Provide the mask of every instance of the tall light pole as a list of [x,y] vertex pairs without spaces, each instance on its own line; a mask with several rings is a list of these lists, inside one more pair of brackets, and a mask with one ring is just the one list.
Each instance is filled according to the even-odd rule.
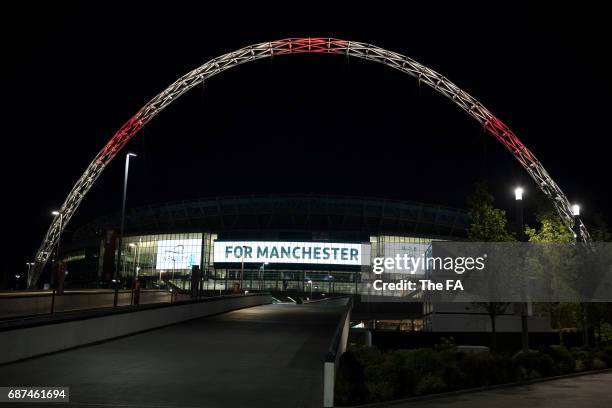
[[121,214],[120,233],[119,237],[118,244],[116,267],[114,275],[115,280],[118,279],[118,275],[120,274],[121,263],[122,253],[122,245],[124,230],[126,201],[129,167],[130,157],[137,157],[137,155],[133,153],[126,153],[125,164],[123,190],[122,207]]
[[29,279],[31,271],[31,268],[36,264],[33,262],[26,262],[26,266],[28,267],[26,278],[26,289],[29,283]]
[[[524,226],[523,203],[523,195],[524,191],[522,187],[518,187],[514,190],[516,206],[516,218],[517,238],[519,242],[524,242]],[[524,302],[521,306],[521,330],[522,350],[526,353],[529,349],[528,321],[529,307],[528,302]],[[524,278],[524,283],[528,283],[527,277]],[[527,293],[523,290],[523,294]]]
[[[574,232],[575,240],[577,244],[584,242],[581,232],[580,227],[581,223],[580,216],[581,207],[577,204],[573,204],[571,207],[574,220]],[[581,308],[583,331],[583,345],[588,346],[587,316],[587,306],[586,302],[582,301],[581,304]],[[582,296],[582,289],[581,291],[581,298]]]
[[[57,278],[59,279],[60,261],[59,259],[60,257],[61,232],[63,231],[63,215],[61,211],[62,210],[55,210],[50,213],[55,217],[59,217],[59,234],[56,247],[55,248],[55,260],[57,264],[58,270]],[[52,276],[53,276],[53,271],[51,272]]]

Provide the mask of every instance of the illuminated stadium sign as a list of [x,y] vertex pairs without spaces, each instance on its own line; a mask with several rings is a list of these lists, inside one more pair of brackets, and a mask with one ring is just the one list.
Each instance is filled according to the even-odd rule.
[[281,242],[259,241],[215,241],[214,246],[214,263],[239,263],[243,262],[262,263],[268,262],[273,263],[312,264],[345,265],[360,265],[369,264],[369,245],[345,243],[311,242]]

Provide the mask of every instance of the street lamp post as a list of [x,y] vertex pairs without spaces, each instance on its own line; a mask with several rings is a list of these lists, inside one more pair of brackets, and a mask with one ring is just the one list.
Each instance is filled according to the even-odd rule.
[[309,284],[310,288],[310,300],[312,300],[313,287],[313,283],[312,280],[308,280],[307,283]]
[[121,214],[120,233],[118,242],[117,255],[116,266],[113,277],[113,283],[115,288],[114,295],[114,307],[117,307],[118,298],[119,278],[121,265],[122,251],[122,244],[124,231],[125,213],[126,199],[130,157],[136,157],[137,155],[133,153],[126,153],[125,163],[124,178],[123,188],[122,207]]
[[[572,213],[574,220],[574,233],[576,245],[585,241],[582,236],[580,227],[581,223],[580,216],[581,207],[577,204],[573,204],[571,207]],[[587,306],[586,302],[582,301],[581,304],[581,308],[583,333],[583,345],[588,346],[587,314]],[[583,295],[581,290],[581,292],[581,298]]]
[[[57,265],[58,269],[57,277],[59,285],[59,281],[65,277],[60,277],[59,272],[61,268],[60,261],[60,250],[61,238],[61,234],[63,230],[63,215],[61,210],[55,210],[50,213],[55,217],[59,217],[59,234],[56,247],[55,248],[55,256],[53,260]],[[53,276],[53,270],[51,275]],[[60,289],[62,288],[57,288]]]
[[33,262],[26,262],[26,266],[28,267],[27,271],[26,280],[26,289],[28,284],[31,271],[31,268],[36,264]]
[[118,246],[116,266],[114,277],[116,279],[118,279],[120,273],[122,253],[122,245],[124,230],[126,201],[129,167],[130,157],[137,157],[137,155],[133,153],[126,153],[125,164],[123,190],[122,205],[121,214],[120,233],[118,242]]
[[[516,209],[516,218],[517,238],[519,242],[524,242],[524,225],[523,202],[523,195],[524,191],[522,187],[517,187],[514,191],[515,195]],[[526,353],[529,349],[528,319],[530,305],[528,302],[524,302],[521,306],[521,330],[522,350]],[[525,276],[524,283],[528,282]],[[527,292],[523,291],[524,295]]]

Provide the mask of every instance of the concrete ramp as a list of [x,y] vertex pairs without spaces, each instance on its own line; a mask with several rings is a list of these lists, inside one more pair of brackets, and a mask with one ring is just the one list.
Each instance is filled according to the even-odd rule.
[[307,304],[275,304],[254,307],[191,321],[99,344],[21,362],[0,366],[1,385],[40,386],[70,386],[71,406],[188,407],[267,407],[321,407],[323,391],[323,362],[345,303],[339,300]]

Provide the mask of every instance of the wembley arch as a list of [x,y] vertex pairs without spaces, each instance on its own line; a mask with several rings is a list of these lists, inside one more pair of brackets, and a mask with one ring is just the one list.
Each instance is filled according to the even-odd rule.
[[147,103],[119,129],[94,158],[72,188],[59,210],[60,215],[54,218],[35,256],[35,264],[27,282],[31,286],[36,283],[54,248],[64,228],[71,218],[90,189],[104,170],[128,141],[132,139],[143,127],[166,107],[189,90],[224,71],[249,62],[280,55],[312,53],[342,55],[379,63],[407,74],[427,85],[453,102],[479,123],[513,155],[536,183],[539,188],[553,204],[569,229],[577,230],[579,240],[589,241],[590,237],[586,228],[580,219],[572,215],[571,206],[565,195],[531,151],[522,143],[512,130],[473,97],[437,72],[404,55],[369,44],[332,38],[290,38],[251,45],[214,58],[179,78]]

